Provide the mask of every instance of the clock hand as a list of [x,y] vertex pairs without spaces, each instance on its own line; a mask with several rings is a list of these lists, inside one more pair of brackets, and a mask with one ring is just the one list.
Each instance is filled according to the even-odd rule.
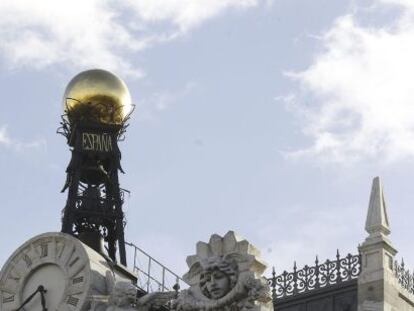
[[39,289],[38,287],[41,297],[42,311],[48,311],[46,307],[45,294],[48,291],[41,285],[40,284]]
[[22,304],[19,308],[14,311],[18,311],[22,309],[27,303],[31,301],[36,294],[40,291],[40,287],[42,286],[39,286],[36,290],[36,291],[31,294]]

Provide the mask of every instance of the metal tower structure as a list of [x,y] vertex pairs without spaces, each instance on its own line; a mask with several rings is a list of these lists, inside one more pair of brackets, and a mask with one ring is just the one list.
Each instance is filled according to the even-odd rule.
[[63,211],[62,226],[62,232],[73,235],[90,244],[97,245],[103,240],[107,254],[113,261],[117,261],[117,250],[119,250],[119,262],[126,266],[125,240],[124,235],[125,218],[122,208],[125,190],[121,189],[119,182],[118,172],[123,172],[120,162],[121,156],[118,143],[123,138],[132,109],[128,111],[126,105],[131,107],[129,93],[124,82],[111,73],[103,70],[90,70],[78,74],[69,84],[64,95],[65,113],[62,118],[61,126],[57,131],[65,136],[72,153],[70,162],[66,170],[67,176],[62,192],[69,190],[66,205]]

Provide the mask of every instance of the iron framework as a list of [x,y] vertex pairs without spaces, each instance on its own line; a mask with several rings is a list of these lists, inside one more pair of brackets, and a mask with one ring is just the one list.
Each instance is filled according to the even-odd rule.
[[71,159],[66,171],[67,175],[66,181],[62,191],[68,190],[67,202],[62,214],[62,232],[79,237],[84,234],[97,233],[105,240],[108,255],[113,261],[117,261],[116,253],[119,252],[120,263],[126,266],[126,257],[124,235],[124,228],[126,223],[122,207],[126,190],[120,188],[118,172],[124,173],[120,164],[121,154],[117,143],[123,140],[130,114],[124,120],[123,124],[105,124],[95,122],[96,116],[91,118],[90,114],[85,114],[86,117],[69,122],[68,114],[70,110],[67,105],[66,114],[62,115],[61,125],[57,132],[65,137],[72,153]]

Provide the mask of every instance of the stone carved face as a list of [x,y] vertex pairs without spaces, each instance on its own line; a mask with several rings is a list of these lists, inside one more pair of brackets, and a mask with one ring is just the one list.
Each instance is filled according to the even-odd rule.
[[200,280],[199,285],[203,294],[208,298],[216,300],[221,298],[231,291],[231,290],[235,285],[237,281],[238,274],[238,270],[237,263],[234,261],[222,258],[223,257],[214,257],[209,259],[203,263],[203,271],[200,275]]

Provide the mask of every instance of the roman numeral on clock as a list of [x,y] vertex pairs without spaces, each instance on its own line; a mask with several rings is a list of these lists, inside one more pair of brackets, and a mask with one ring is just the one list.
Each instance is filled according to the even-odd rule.
[[3,297],[2,301],[3,303],[7,303],[14,302],[14,300],[15,296],[14,295],[7,297]]
[[77,277],[72,280],[72,284],[76,284],[81,283],[84,281],[84,277],[82,276],[78,277]]
[[68,298],[66,302],[68,304],[76,307],[79,301],[79,299],[75,297],[71,296],[68,296]]
[[32,265],[32,261],[30,257],[26,254],[23,256],[24,263],[25,262],[27,267],[30,267]]
[[42,244],[40,245],[41,249],[41,252],[40,257],[43,258],[48,256],[48,244]]
[[19,282],[20,280],[20,278],[19,277],[11,276],[10,275],[10,279],[16,282]]
[[76,258],[72,260],[69,264],[69,267],[72,267],[79,259],[79,257],[76,257]]
[[9,275],[9,279],[10,279],[16,282],[19,282],[21,278],[19,275],[15,273],[16,272],[12,270]]

